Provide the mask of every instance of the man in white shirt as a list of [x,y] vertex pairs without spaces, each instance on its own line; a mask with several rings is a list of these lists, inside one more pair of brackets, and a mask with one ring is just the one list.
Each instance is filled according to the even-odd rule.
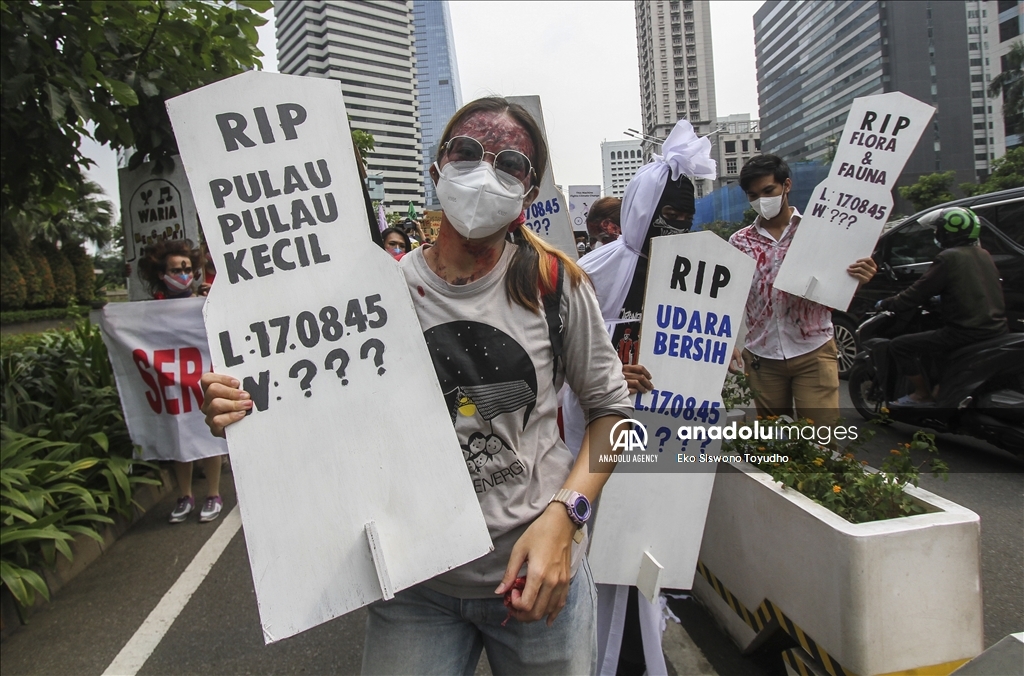
[[[797,415],[826,422],[839,418],[838,367],[830,308],[774,288],[774,282],[801,220],[801,214],[787,202],[792,186],[788,165],[779,156],[761,155],[750,159],[741,170],[740,183],[758,216],[752,224],[733,234],[729,242],[754,259],[756,266],[746,306],[747,333],[741,363],[752,387],[759,415]],[[862,284],[872,279],[878,267],[870,257],[857,260],[846,269]]]

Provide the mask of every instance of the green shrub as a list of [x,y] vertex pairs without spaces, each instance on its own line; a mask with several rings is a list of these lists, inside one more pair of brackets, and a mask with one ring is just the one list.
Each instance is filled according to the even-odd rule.
[[98,539],[96,530],[111,522],[110,512],[130,515],[132,490],[140,483],[160,483],[133,470],[133,466],[152,469],[150,464],[132,460],[133,448],[123,417],[113,375],[99,328],[85,321],[69,331],[51,331],[18,341],[4,340],[0,348],[0,563],[3,582],[22,607],[33,603],[37,591],[47,597],[46,585],[32,567],[55,565],[57,552],[71,559],[70,540],[81,533]]
[[27,303],[29,307],[52,307],[56,291],[53,276],[45,254],[37,247],[33,246],[28,248],[27,257],[31,260],[38,283],[38,291],[36,296],[29,296]]
[[16,352],[22,352],[28,349],[36,346],[48,338],[46,333],[22,333],[20,334],[0,334],[0,360]]
[[51,270],[54,282],[54,290],[53,306],[63,307],[74,301],[76,297],[76,277],[74,268],[63,252],[51,243],[39,243],[39,247],[43,251]]
[[[786,457],[782,462],[754,462],[755,466],[772,476],[774,480],[799,492],[853,523],[881,520],[921,513],[925,510],[904,491],[906,485],[917,486],[921,469],[926,463],[934,476],[947,477],[948,469],[944,462],[938,459],[934,436],[919,430],[914,434],[912,442],[891,450],[878,472],[865,471],[866,461],[856,460],[856,451],[875,434],[872,430],[861,430],[861,435],[838,453],[832,448],[801,438],[802,432],[795,438],[765,440],[755,438],[722,441],[722,453],[768,457]],[[727,409],[743,406],[754,397],[746,376],[729,374],[723,388],[723,400]],[[795,421],[770,415],[766,422],[759,417],[758,422],[763,429],[766,425],[783,424],[799,428],[814,427],[813,421],[804,419]],[[912,451],[925,451],[931,455],[927,462],[915,465],[910,456]],[[805,436],[816,439],[818,435],[811,433]]]
[[69,306],[27,310],[21,310],[6,312],[0,312],[0,324],[7,325],[34,321],[71,319],[75,320],[87,317],[92,307],[88,306]]
[[41,292],[39,278],[36,273],[34,263],[24,247],[19,245],[9,247],[8,252],[21,272],[25,285],[26,297],[25,306],[33,306],[40,297]]
[[86,253],[82,245],[76,242],[71,242],[61,248],[74,269],[77,302],[89,304],[95,299],[94,279],[95,275],[92,258]]
[[25,306],[26,299],[26,284],[19,266],[6,250],[0,250],[0,310],[18,310]]
[[[739,439],[723,442],[723,452],[764,456],[786,456],[783,462],[754,462],[755,466],[769,474],[776,481],[799,492],[854,524],[924,513],[925,509],[903,490],[908,485],[917,486],[921,468],[928,463],[932,475],[946,478],[949,468],[936,457],[931,457],[926,463],[914,464],[911,451],[925,451],[932,455],[937,454],[934,436],[919,430],[914,433],[913,441],[892,449],[878,472],[867,472],[864,467],[867,463],[856,459],[856,450],[872,434],[861,436],[840,452],[801,437],[779,440]],[[759,421],[761,427],[778,423],[799,428],[814,427],[813,420],[791,421],[771,415],[767,421]]]

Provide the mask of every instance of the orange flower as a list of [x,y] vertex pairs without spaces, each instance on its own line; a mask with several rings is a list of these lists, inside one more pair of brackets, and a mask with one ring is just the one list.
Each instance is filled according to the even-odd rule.
[[763,446],[759,446],[757,447],[759,451],[764,451],[767,449]]
[[814,424],[814,421],[812,419],[808,418],[805,420],[810,424]]
[[851,453],[847,453],[843,455],[844,459],[850,460],[854,459],[854,455]]
[[838,485],[834,485],[833,488],[833,493],[835,494],[839,494],[841,491],[841,487]]
[[819,467],[823,466],[824,462],[824,459],[820,458],[815,458],[812,462],[814,463],[813,464]]
[[891,451],[890,449],[890,454],[898,456],[901,455],[901,451],[900,451],[897,449],[892,449]]

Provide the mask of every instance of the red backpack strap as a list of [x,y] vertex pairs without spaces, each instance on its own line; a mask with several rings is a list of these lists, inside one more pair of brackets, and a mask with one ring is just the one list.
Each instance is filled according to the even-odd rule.
[[553,369],[552,380],[555,381],[557,375],[558,365],[563,350],[562,333],[563,326],[560,315],[560,307],[564,281],[564,266],[559,258],[555,256],[549,256],[551,267],[551,278],[554,282],[554,289],[548,291],[542,290],[542,297],[553,357]]

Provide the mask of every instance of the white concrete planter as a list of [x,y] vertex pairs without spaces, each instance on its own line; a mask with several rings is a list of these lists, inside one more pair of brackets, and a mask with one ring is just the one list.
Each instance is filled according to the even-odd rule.
[[714,584],[696,575],[693,592],[742,649],[751,649],[774,628],[759,629],[777,619],[820,662],[830,661],[845,672],[869,676],[943,664],[935,673],[946,673],[983,651],[983,635],[978,514],[924,490],[911,488],[907,491],[930,510],[926,514],[855,525],[793,490],[780,486],[768,475],[745,463],[720,465],[708,513],[698,567]]

